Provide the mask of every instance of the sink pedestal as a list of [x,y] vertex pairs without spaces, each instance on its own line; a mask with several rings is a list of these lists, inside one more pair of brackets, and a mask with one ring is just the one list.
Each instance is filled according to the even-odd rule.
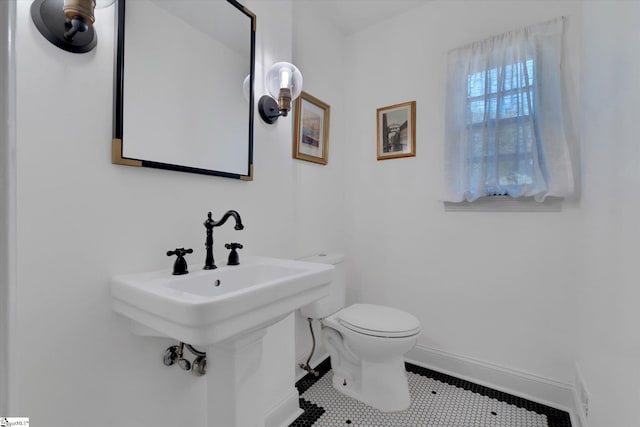
[[214,270],[197,270],[185,275],[173,275],[167,270],[154,271],[116,276],[110,282],[113,310],[134,322],[136,332],[142,335],[164,336],[205,349],[207,356],[207,427],[264,427],[263,384],[261,361],[263,339],[267,328],[302,307],[329,295],[329,289],[334,269],[332,265],[264,257],[244,256],[241,265],[220,267]]
[[206,375],[207,387],[208,427],[264,427],[264,422],[262,368],[261,364],[263,336],[267,333],[265,328],[206,347],[207,357],[207,371]]

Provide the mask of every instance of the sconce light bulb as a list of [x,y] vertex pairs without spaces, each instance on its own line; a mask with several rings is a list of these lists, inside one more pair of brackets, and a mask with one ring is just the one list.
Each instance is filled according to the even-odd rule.
[[287,88],[291,89],[290,88],[291,82],[291,70],[288,68],[283,67],[280,71],[280,89]]
[[114,4],[115,0],[96,0],[96,6],[94,6],[98,9],[105,8]]
[[265,95],[261,97],[258,103],[258,110],[263,121],[269,124],[273,124],[277,121],[278,117],[287,116],[291,108],[291,101],[296,99],[300,94],[302,90],[303,79],[301,73],[295,65],[285,62],[279,62],[271,66],[267,72],[265,78],[265,84],[267,90],[272,96]]
[[271,66],[265,77],[266,88],[273,98],[280,98],[280,89],[287,88],[291,90],[291,99],[293,100],[297,98],[302,90],[302,86],[303,80],[302,75],[295,65],[285,62],[280,62]]
[[250,100],[250,94],[251,76],[252,75],[248,74],[243,81],[242,89],[244,98],[248,103]]

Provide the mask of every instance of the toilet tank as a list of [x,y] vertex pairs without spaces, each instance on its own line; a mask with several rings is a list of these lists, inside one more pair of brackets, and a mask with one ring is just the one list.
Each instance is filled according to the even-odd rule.
[[345,304],[346,284],[346,274],[344,268],[344,254],[332,253],[334,254],[320,254],[301,259],[300,261],[320,263],[333,265],[335,268],[333,279],[330,285],[330,292],[329,296],[323,298],[300,309],[302,316],[306,318],[319,319],[325,318],[343,308]]

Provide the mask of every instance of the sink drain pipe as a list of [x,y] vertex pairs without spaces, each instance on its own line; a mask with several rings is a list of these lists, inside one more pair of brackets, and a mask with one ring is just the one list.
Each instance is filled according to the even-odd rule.
[[[180,341],[180,344],[166,348],[164,356],[164,363],[167,367],[177,363],[180,368],[186,371],[191,370],[195,376],[201,376],[206,374],[206,364],[207,366],[206,352],[203,352],[196,349],[191,345]],[[185,347],[196,357],[193,362],[191,362],[183,357]]]

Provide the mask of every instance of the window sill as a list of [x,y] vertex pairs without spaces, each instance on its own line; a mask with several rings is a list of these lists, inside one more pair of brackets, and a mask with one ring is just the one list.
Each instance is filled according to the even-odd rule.
[[444,210],[448,212],[460,212],[464,211],[483,212],[561,212],[563,198],[547,197],[544,202],[537,202],[531,197],[516,199],[504,196],[493,196],[491,197],[484,197],[472,202],[444,202]]

